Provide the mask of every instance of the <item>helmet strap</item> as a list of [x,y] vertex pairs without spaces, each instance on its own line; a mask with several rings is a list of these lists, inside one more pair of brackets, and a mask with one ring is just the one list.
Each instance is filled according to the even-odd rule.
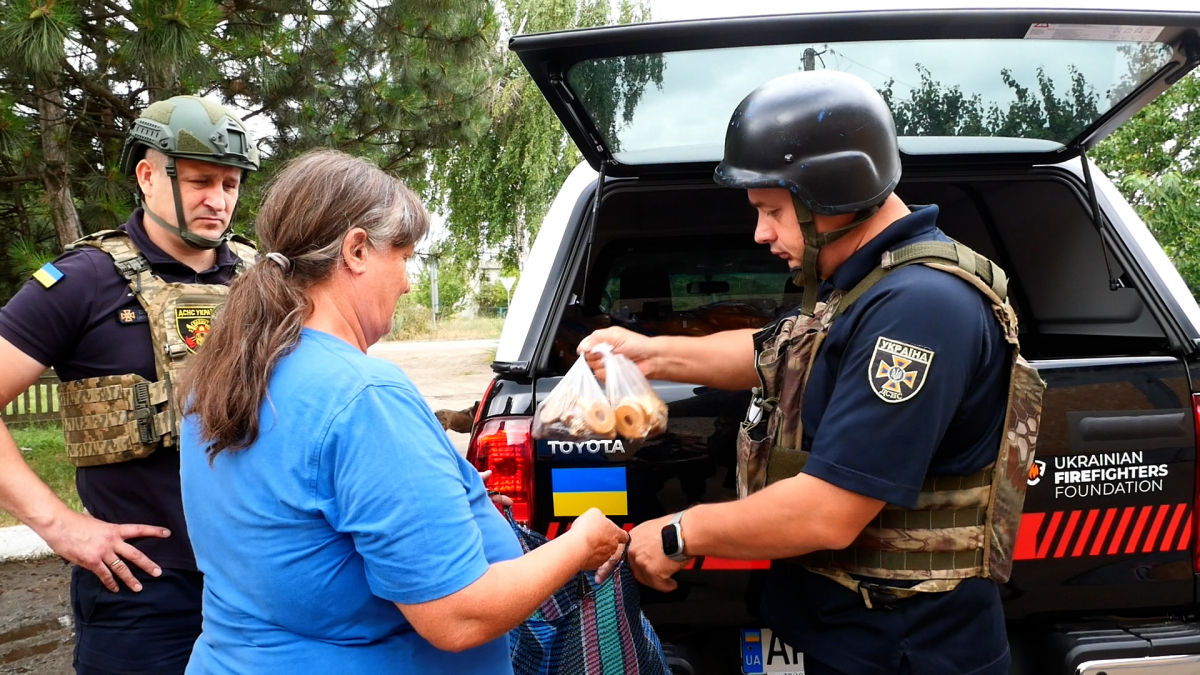
[[880,207],[877,205],[858,212],[855,218],[846,225],[828,232],[817,232],[812,212],[803,201],[793,194],[792,199],[804,243],[804,248],[801,267],[792,269],[793,283],[803,288],[801,313],[807,316],[814,315],[819,293],[818,256],[821,249],[844,236],[877,213]]
[[218,239],[212,239],[198,235],[187,230],[186,221],[182,207],[182,200],[177,175],[174,156],[167,156],[166,174],[171,181],[177,219],[178,227],[171,225],[147,207],[143,198],[142,207],[146,214],[159,226],[179,236],[190,247],[202,250],[215,249],[228,240],[232,234],[232,212],[229,225]]

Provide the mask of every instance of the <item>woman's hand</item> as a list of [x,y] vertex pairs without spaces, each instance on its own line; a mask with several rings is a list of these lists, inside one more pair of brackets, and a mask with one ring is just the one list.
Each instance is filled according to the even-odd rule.
[[611,521],[599,509],[591,508],[575,520],[568,534],[583,538],[589,552],[587,558],[580,566],[580,570],[598,570],[597,581],[602,581],[608,575],[623,552],[623,548],[629,541],[629,534]]
[[649,379],[656,379],[654,358],[657,354],[656,345],[653,338],[619,327],[610,327],[593,332],[580,343],[577,351],[585,357],[599,380],[604,381],[605,373],[601,354],[591,352],[592,348],[601,343],[607,343],[613,346],[613,353],[622,354],[637,364],[643,375]]
[[[488,490],[488,494],[492,502],[499,507],[511,507],[513,503],[512,499],[498,492]],[[487,470],[479,472],[481,480],[486,484],[492,474],[492,470]]]

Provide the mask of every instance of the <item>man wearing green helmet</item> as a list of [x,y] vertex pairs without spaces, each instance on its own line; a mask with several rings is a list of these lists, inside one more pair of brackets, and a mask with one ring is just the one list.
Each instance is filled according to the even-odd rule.
[[234,276],[256,260],[253,244],[231,233],[231,223],[244,176],[260,167],[257,149],[243,123],[226,107],[195,96],[179,96],[149,105],[130,129],[119,163],[122,171],[135,177],[141,205],[121,228],[87,236],[37,273],[0,312],[0,405],[6,404],[52,366],[62,382],[59,393],[68,458],[76,467],[76,484],[86,513],[74,513],[28,468],[6,428],[0,422],[0,505],[38,533],[61,556],[75,564],[71,585],[76,634],[75,667],[78,674],[183,672],[200,627],[202,576],[197,571],[182,511],[177,444],[179,425],[172,395],[175,379],[192,354],[201,347]]

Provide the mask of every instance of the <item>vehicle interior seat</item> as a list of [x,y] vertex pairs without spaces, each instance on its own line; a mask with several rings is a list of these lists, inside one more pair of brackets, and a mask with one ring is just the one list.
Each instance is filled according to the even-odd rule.
[[669,273],[663,266],[631,266],[621,270],[619,291],[620,299],[618,306],[628,307],[630,312],[637,314],[642,320],[659,318],[672,310],[672,296]]

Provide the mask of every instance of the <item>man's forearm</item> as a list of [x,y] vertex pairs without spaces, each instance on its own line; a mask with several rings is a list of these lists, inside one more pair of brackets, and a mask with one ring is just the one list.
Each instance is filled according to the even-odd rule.
[[776,559],[792,557],[818,550],[845,548],[883,507],[883,502],[849,492],[805,473],[775,484],[740,501],[694,506],[683,516],[682,524],[686,554],[690,556],[707,555],[737,559]]
[[655,378],[702,385],[727,390],[749,389],[759,384],[754,362],[753,329],[745,329],[722,332],[702,337],[666,336],[655,339],[661,341],[661,349],[655,368]]
[[40,534],[53,524],[62,512],[70,510],[36,474],[25,461],[20,451],[6,426],[0,420],[0,507]]

